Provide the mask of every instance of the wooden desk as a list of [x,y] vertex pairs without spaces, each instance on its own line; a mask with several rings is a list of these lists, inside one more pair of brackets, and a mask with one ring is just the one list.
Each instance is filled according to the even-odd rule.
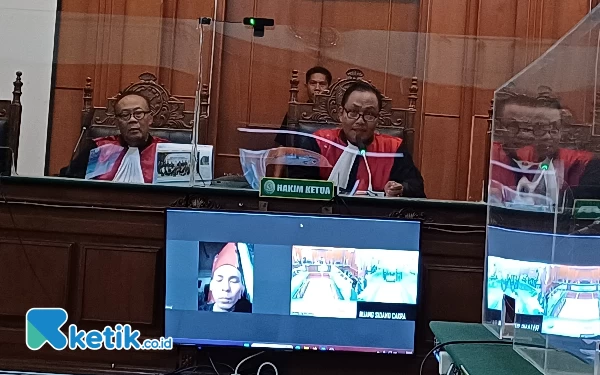
[[[83,329],[98,329],[118,323],[129,323],[148,337],[162,337],[164,309],[164,209],[176,201],[194,201],[200,206],[233,210],[259,210],[260,200],[256,191],[123,185],[114,183],[77,181],[54,178],[33,179],[13,177],[0,180],[9,204],[0,204],[0,368],[88,373],[173,370],[181,360],[194,361],[193,355],[184,350],[165,352],[54,351],[45,349],[31,353],[25,346],[24,315],[30,307],[53,306],[67,308],[71,321]],[[283,362],[290,374],[398,374],[400,367],[407,374],[416,374],[422,357],[433,346],[433,337],[427,325],[433,320],[481,321],[486,207],[482,204],[398,199],[348,198],[336,204],[288,200],[268,200],[268,210],[280,212],[318,213],[327,205],[335,214],[367,217],[382,217],[412,215],[422,216],[426,221],[422,230],[419,310],[416,332],[416,356],[389,356],[340,353],[274,353],[274,360]],[[217,359],[233,364],[248,352],[217,348],[210,353]],[[25,253],[17,235],[23,242]]]

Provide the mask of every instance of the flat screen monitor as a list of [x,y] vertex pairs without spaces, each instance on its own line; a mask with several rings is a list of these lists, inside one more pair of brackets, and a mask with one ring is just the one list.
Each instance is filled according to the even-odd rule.
[[366,219],[320,216],[185,210],[168,210],[166,228],[166,271],[165,336],[172,337],[175,343],[202,346],[234,346],[294,350],[377,352],[389,354],[413,354],[418,286],[420,223],[414,221]]
[[570,236],[508,229],[490,226],[488,230],[488,246],[486,292],[486,321],[491,322],[499,322],[503,295],[508,295],[516,299],[516,312],[519,328],[529,329],[546,335],[577,338],[591,338],[600,336],[600,267],[597,263],[597,249],[600,238],[592,236]]

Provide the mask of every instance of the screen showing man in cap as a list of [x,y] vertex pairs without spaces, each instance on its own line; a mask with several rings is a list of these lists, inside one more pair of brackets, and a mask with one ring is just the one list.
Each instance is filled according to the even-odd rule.
[[[208,301],[203,307],[202,305],[200,310],[218,312],[252,312],[252,306],[249,300],[244,275],[244,270],[241,259],[239,245],[235,243],[227,243],[215,257],[213,262]],[[243,243],[245,251],[248,247]]]

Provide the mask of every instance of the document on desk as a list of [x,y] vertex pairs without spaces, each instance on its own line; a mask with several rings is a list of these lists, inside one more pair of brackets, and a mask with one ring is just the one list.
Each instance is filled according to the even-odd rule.
[[[191,178],[193,161],[192,156],[194,149],[194,145],[190,144],[160,143],[157,146],[153,183],[158,184],[178,182],[189,182]],[[196,151],[196,166],[194,180],[209,185],[213,179],[213,145],[195,145]]]

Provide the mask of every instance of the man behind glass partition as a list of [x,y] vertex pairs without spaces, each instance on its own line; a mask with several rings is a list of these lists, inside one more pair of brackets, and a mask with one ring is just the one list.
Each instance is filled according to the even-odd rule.
[[342,191],[349,191],[363,192],[368,195],[384,195],[390,197],[425,197],[423,178],[405,147],[401,138],[377,133],[376,129],[383,98],[377,89],[364,82],[358,82],[351,85],[344,93],[339,111],[341,127],[334,129],[322,129],[315,132],[311,138],[309,148],[325,157],[334,168],[312,168],[294,169],[290,171],[291,177],[318,179],[327,179],[334,182]]
[[148,133],[153,120],[148,99],[137,93],[123,93],[117,100],[114,107],[116,121],[119,131],[119,136],[111,136],[89,140],[85,140],[83,145],[68,167],[62,168],[59,176],[133,183],[152,183],[156,156],[156,144],[170,142],[167,140],[155,137]]
[[490,189],[490,198],[492,202],[504,202],[517,203],[528,197],[540,196],[549,199],[551,204],[555,204],[553,197],[582,184],[592,187],[600,184],[599,166],[592,152],[564,148],[560,146],[560,131],[566,120],[571,118],[570,112],[562,107],[560,101],[548,92],[541,92],[536,98],[510,91],[505,91],[496,96],[496,131],[504,141],[495,140],[492,146],[492,163]]
[[[332,75],[325,67],[316,66],[306,71],[306,77],[305,86],[308,97],[308,102],[310,103],[314,102],[315,93],[319,93],[329,89],[332,81]],[[285,147],[289,146],[287,139],[287,135],[282,133],[278,133],[275,138],[275,142],[279,145]],[[287,129],[288,118],[286,113],[282,123],[281,129]]]

